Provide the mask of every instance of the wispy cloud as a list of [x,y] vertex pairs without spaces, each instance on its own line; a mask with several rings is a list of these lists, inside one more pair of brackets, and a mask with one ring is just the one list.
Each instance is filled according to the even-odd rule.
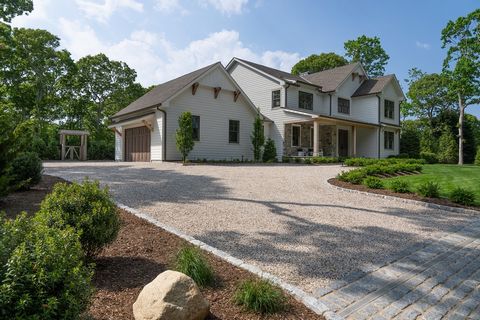
[[103,3],[98,3],[97,1],[87,0],[75,0],[77,4],[81,11],[89,18],[93,18],[102,23],[106,23],[112,14],[116,11],[121,8],[127,8],[139,12],[143,12],[143,4],[136,0],[104,0]]
[[165,13],[180,12],[180,14],[185,15],[189,13],[187,9],[186,9],[181,5],[180,0],[156,0],[155,3],[155,9],[160,12]]
[[419,48],[427,50],[430,49],[430,44],[418,41],[416,41],[416,46]]
[[248,0],[200,0],[201,4],[213,6],[215,9],[226,15],[239,14],[243,13],[247,4],[248,4]]

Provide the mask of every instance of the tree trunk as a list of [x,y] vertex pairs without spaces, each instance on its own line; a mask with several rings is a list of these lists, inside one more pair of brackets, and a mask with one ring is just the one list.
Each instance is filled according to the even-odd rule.
[[458,165],[463,165],[464,161],[463,160],[463,142],[464,144],[463,133],[464,113],[465,109],[463,105],[462,97],[461,96],[459,92],[458,96],[459,100],[459,110],[460,112],[458,125],[459,125],[458,129],[459,135],[459,150],[458,148],[459,154],[458,161]]

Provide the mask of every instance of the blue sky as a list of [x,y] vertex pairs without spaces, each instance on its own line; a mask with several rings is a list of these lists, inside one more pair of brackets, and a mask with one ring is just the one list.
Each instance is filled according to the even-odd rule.
[[[459,0],[451,1],[417,0],[389,1],[371,0],[291,1],[269,0],[147,0],[34,0],[35,11],[31,14],[14,19],[13,25],[46,29],[60,37],[62,46],[68,49],[76,59],[88,54],[105,53],[111,58],[124,61],[137,70],[139,82],[145,85],[157,84],[219,60],[226,64],[234,55],[288,71],[300,59],[314,53],[329,52],[344,53],[343,44],[346,40],[354,39],[363,34],[380,37],[383,46],[391,58],[386,68],[386,73],[395,73],[402,84],[410,68],[417,67],[427,72],[440,72],[445,52],[441,47],[440,37],[441,31],[448,21],[467,14],[478,7],[478,1]],[[474,106],[466,110],[480,117],[480,107]]]

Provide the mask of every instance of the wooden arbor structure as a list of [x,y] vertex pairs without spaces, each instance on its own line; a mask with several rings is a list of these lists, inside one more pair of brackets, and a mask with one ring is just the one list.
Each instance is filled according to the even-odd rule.
[[[87,160],[87,138],[90,132],[79,130],[60,130],[59,135],[60,133],[61,155],[61,160],[67,159],[74,160],[75,156],[79,160],[83,161]],[[66,145],[66,137],[70,135],[71,136],[80,136],[80,146],[72,146]]]

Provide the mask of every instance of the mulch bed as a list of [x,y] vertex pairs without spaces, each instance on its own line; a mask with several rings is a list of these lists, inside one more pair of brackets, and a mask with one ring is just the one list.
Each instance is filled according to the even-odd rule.
[[357,185],[342,181],[335,178],[328,179],[329,184],[347,189],[355,190],[377,194],[397,197],[400,198],[421,201],[441,205],[468,209],[480,211],[480,207],[465,206],[452,202],[447,199],[443,198],[431,198],[423,197],[414,193],[397,193],[387,189],[375,189],[369,188],[364,185]]
[[[181,247],[187,245],[186,241],[161,229],[138,217],[119,209],[119,213],[122,221],[122,227],[116,241],[104,250],[95,260],[96,269],[93,283],[96,289],[89,312],[92,319],[133,319],[132,306],[142,288],[151,281],[160,273],[170,268],[176,254]],[[277,314],[264,316],[244,311],[240,306],[235,305],[232,298],[239,282],[246,279],[254,278],[255,276],[220,259],[206,252],[206,257],[215,271],[216,278],[214,287],[200,289],[211,305],[209,319],[306,319],[324,319],[307,308],[288,295],[287,309]],[[64,180],[45,175],[41,183],[30,191],[14,193],[8,196],[4,202],[0,202],[0,210],[5,210],[8,216],[13,217],[19,212],[24,211],[32,213],[38,209],[39,204],[55,183]]]

